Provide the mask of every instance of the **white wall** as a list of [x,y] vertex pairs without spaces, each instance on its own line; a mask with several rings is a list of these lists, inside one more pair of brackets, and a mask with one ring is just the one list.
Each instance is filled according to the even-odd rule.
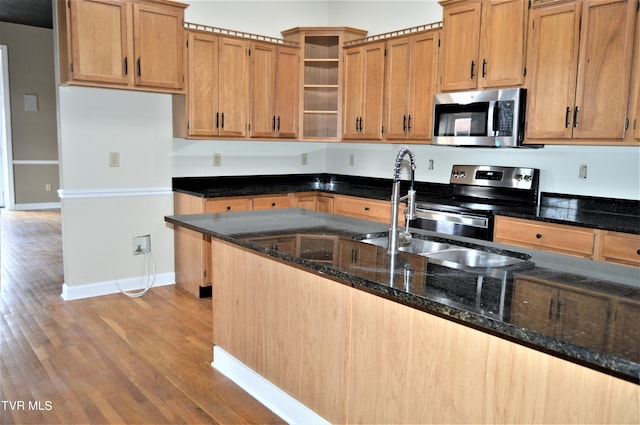
[[[171,176],[186,176],[329,172],[390,178],[399,145],[381,144],[317,143],[247,141],[190,141],[171,138],[171,97],[167,95],[76,87],[59,88],[59,120],[65,272],[65,283],[69,288],[141,278],[142,258],[131,254],[132,237],[149,233],[159,273],[168,278],[173,272],[172,229],[163,222],[164,216],[172,213]],[[549,191],[637,199],[640,195],[638,184],[640,158],[637,147],[547,147],[541,150],[483,149],[466,149],[416,145],[418,180],[446,183],[452,163],[474,163],[523,165],[542,168],[542,190]],[[277,37],[282,30],[297,26],[350,25],[378,33],[441,20],[441,11],[435,2],[386,1],[309,2],[305,1],[230,1],[222,2],[193,0],[185,15],[187,21]],[[109,152],[120,152],[120,168],[108,167]],[[579,180],[577,176],[580,163],[590,166],[587,180]],[[213,167],[212,153],[222,154],[222,167]],[[300,153],[308,153],[309,163],[306,167],[300,164]],[[434,159],[435,169],[429,172],[426,165],[428,159]],[[349,166],[348,158],[352,152],[355,156],[355,166]]]

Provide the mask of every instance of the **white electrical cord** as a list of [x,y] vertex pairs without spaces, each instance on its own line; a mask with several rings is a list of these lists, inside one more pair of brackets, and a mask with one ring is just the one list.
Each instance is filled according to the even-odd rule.
[[[154,260],[151,254],[150,250],[145,249],[143,250],[145,257],[144,268],[145,268],[144,272],[146,276],[147,282],[144,288],[137,292],[127,291],[120,288],[117,282],[116,283],[118,290],[128,297],[135,298],[143,296],[153,285],[155,281],[156,275],[156,268]],[[154,275],[151,277],[151,273]]]

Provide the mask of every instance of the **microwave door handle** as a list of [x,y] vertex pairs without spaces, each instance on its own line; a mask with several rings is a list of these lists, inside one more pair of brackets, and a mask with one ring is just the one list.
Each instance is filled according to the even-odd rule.
[[497,126],[496,119],[495,107],[496,109],[496,103],[495,101],[491,101],[488,108],[487,115],[487,136],[491,135],[495,136],[495,132],[494,128],[498,127]]
[[498,136],[499,130],[500,129],[499,124],[500,110],[500,106],[498,106],[498,102],[496,102],[494,106],[493,111],[492,129],[494,136]]

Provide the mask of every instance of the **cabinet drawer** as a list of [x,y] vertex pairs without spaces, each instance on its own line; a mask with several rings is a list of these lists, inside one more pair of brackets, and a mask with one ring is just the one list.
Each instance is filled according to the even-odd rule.
[[551,223],[545,223],[528,220],[502,217],[496,217],[494,232],[494,241],[557,252],[589,258],[593,258],[594,242],[594,231],[590,229]]
[[353,197],[343,196],[336,196],[334,199],[334,213],[348,216],[382,222],[387,222],[390,220],[391,212],[390,202]]
[[244,211],[251,210],[251,199],[247,198],[227,198],[223,199],[215,199],[207,200],[205,204],[205,213],[229,212]]
[[640,235],[627,234],[612,232],[606,232],[602,238],[602,245],[601,258],[597,258],[604,261],[623,264],[626,265],[640,266]]
[[291,207],[291,197],[285,195],[281,196],[275,196],[259,197],[253,198],[253,210],[277,209],[278,208],[287,208]]

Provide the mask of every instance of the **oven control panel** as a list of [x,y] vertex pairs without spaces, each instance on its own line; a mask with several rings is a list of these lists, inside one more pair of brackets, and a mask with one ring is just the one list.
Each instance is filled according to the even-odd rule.
[[476,186],[482,186],[521,189],[530,190],[537,186],[538,170],[534,168],[518,167],[489,166],[469,165],[454,165],[452,169],[450,180],[450,184],[460,184]]

